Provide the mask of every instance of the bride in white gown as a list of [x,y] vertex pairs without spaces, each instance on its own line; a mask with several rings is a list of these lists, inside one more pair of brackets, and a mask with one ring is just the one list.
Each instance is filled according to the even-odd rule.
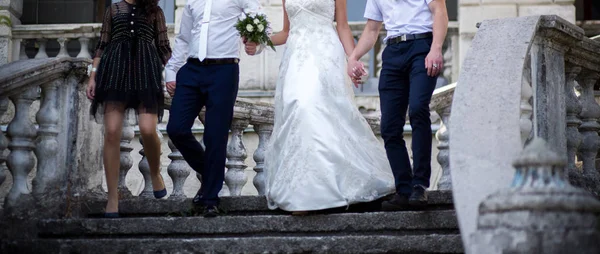
[[[287,44],[281,64],[275,99],[275,120],[273,133],[266,153],[265,168],[267,181],[266,196],[270,208],[294,212],[301,212],[348,206],[355,203],[372,201],[393,193],[395,189],[393,176],[383,145],[376,137],[368,124],[354,103],[354,96],[351,84],[345,73],[346,58],[354,49],[354,40],[347,22],[346,7],[346,0],[284,0],[284,30],[271,38],[275,45]],[[334,26],[334,18],[338,21],[338,26]]]

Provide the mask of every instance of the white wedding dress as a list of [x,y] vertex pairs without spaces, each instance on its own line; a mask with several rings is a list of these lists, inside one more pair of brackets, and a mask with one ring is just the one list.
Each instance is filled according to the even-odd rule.
[[281,63],[275,98],[275,120],[273,133],[266,153],[265,172],[267,180],[266,195],[270,208],[291,211],[309,211],[348,206],[355,203],[372,201],[395,192],[394,178],[382,144],[376,137],[368,124],[355,105],[352,86],[345,74],[346,62],[345,53],[333,23],[335,10],[335,0],[287,0],[285,5],[291,25],[287,46]]

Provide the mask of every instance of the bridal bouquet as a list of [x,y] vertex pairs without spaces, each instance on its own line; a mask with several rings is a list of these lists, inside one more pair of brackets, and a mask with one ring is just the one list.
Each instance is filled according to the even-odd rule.
[[266,44],[274,50],[276,50],[269,36],[270,30],[270,24],[267,19],[265,15],[261,14],[245,14],[246,18],[239,20],[235,27],[238,31],[242,37],[246,38],[248,41],[253,42],[260,44]]

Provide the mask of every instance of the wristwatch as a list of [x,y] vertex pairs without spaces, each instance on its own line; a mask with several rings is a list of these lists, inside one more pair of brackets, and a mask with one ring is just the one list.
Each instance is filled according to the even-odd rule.
[[92,72],[96,72],[97,70],[97,68],[93,67],[93,66],[92,64],[88,65],[87,74],[89,76],[90,76]]

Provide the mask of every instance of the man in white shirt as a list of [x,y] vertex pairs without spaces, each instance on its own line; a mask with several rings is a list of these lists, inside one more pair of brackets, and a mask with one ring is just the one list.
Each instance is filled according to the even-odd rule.
[[[191,167],[202,175],[202,185],[193,201],[195,205],[202,207],[205,218],[218,216],[219,192],[223,184],[228,135],[233,115],[233,109],[237,95],[239,82],[239,57],[240,37],[238,32],[234,27],[243,13],[259,13],[261,5],[257,0],[188,0],[182,15],[180,31],[176,38],[172,56],[165,68],[166,74],[167,90],[173,97],[167,129],[169,137]],[[191,129],[203,106],[206,106],[206,113],[204,137],[205,152],[192,134]],[[245,42],[246,53],[253,56],[257,51],[257,43]]]
[[[447,33],[448,19],[445,0],[368,0],[364,15],[368,21],[358,44],[348,61],[348,73],[356,83],[366,72],[358,60],[372,48],[378,37],[383,22],[388,33],[385,39],[386,47],[382,56],[382,67],[379,83],[381,110],[381,131],[390,164],[395,177],[396,187],[396,196],[382,204],[382,210],[400,210],[409,205],[427,205],[426,190],[430,185],[432,135],[429,104],[436,85],[436,80],[443,67],[442,47]],[[412,170],[403,134],[407,108],[412,129],[413,170]]]

